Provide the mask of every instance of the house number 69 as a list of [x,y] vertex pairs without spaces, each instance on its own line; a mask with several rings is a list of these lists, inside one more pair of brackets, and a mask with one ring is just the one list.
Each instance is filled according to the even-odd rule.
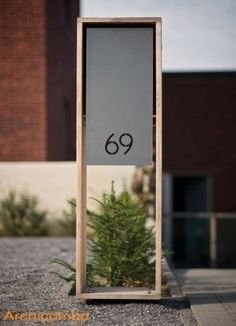
[[108,138],[106,141],[105,146],[105,151],[110,155],[114,155],[118,153],[120,149],[120,146],[127,148],[123,153],[125,155],[128,153],[131,148],[133,144],[133,139],[132,135],[128,133],[124,133],[120,135],[118,142],[112,139],[114,135],[114,133],[112,133]]

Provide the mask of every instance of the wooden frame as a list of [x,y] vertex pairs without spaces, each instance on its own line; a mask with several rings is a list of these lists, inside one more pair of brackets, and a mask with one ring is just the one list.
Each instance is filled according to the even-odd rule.
[[[161,52],[162,48],[161,39],[161,18],[79,18],[77,24],[77,123],[77,196],[76,223],[76,294],[78,298],[83,299],[148,299],[152,300],[161,298],[161,237],[162,185],[162,85],[161,62]],[[154,105],[157,112],[153,115],[155,128],[156,146],[156,241],[156,264],[155,289],[151,290],[146,288],[94,288],[92,289],[86,288],[86,166],[85,129],[83,108],[84,106],[84,92],[83,83],[84,77],[83,64],[84,60],[83,41],[84,28],[93,25],[111,26],[112,25],[142,25],[154,28],[154,43],[155,47],[154,64]]]

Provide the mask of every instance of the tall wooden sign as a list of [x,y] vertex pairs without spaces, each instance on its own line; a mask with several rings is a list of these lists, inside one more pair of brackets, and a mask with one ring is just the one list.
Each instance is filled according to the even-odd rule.
[[[79,18],[78,22],[77,35],[77,203],[76,246],[76,294],[79,298],[90,299],[155,299],[161,297],[161,215],[162,139],[161,50],[161,18],[122,18],[100,19]],[[153,165],[153,144],[155,144],[156,198],[155,202],[156,212],[156,266],[155,289],[107,288],[87,288],[86,283],[86,165]]]

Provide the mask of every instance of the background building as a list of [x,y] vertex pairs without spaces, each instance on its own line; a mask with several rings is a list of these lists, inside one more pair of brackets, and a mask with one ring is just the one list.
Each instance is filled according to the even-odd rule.
[[[185,216],[186,213],[209,212],[236,212],[235,188],[236,180],[236,153],[235,149],[236,129],[236,72],[230,72],[164,72],[163,77],[163,169],[165,173],[164,186],[164,205],[167,221],[164,238],[175,252],[174,261],[177,265],[209,266],[211,247],[209,235],[212,231],[211,218],[199,219]],[[75,161],[75,85],[76,63],[76,19],[78,15],[78,1],[72,0],[33,0],[29,1],[20,0],[4,1],[0,2],[0,138],[0,162],[65,161]],[[215,224],[217,231],[217,248],[215,255],[219,266],[235,266],[236,245],[233,231],[236,226],[235,219],[221,217]],[[173,218],[173,213],[183,213],[183,217]],[[0,172],[0,186],[5,174]]]
[[[214,260],[217,260],[218,266],[236,266],[234,261],[236,243],[233,230],[236,230],[236,220],[227,215],[221,214],[221,218],[214,220],[211,214],[207,214],[209,218],[196,218],[196,214],[192,216],[186,212],[236,212],[235,194],[236,172],[236,153],[235,148],[236,132],[235,128],[236,118],[236,72],[204,72],[190,73],[164,73],[163,84],[163,167],[167,175],[165,186],[166,211],[170,213],[183,212],[186,217],[173,219],[171,240],[174,251],[175,263],[180,265],[185,264],[193,266],[205,266],[214,265]],[[216,237],[216,248],[214,254],[214,237]]]
[[78,1],[70,0],[49,1],[45,0],[33,0],[29,1],[19,0],[0,1],[0,29],[1,33],[0,46],[0,161],[34,161],[57,160],[73,160],[75,156],[75,82],[76,72],[75,68],[76,62],[76,19],[78,15]]

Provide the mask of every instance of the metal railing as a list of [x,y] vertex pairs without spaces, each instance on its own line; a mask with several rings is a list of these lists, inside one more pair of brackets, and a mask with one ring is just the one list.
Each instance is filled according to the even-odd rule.
[[209,221],[209,248],[210,266],[214,269],[217,265],[217,220],[222,219],[236,219],[236,213],[232,212],[233,213],[217,212],[175,212],[171,213],[163,213],[163,218],[165,219],[169,219],[170,235],[172,238],[173,234],[172,227],[173,219],[184,219],[182,218],[190,219],[188,218],[195,219],[208,219]]

